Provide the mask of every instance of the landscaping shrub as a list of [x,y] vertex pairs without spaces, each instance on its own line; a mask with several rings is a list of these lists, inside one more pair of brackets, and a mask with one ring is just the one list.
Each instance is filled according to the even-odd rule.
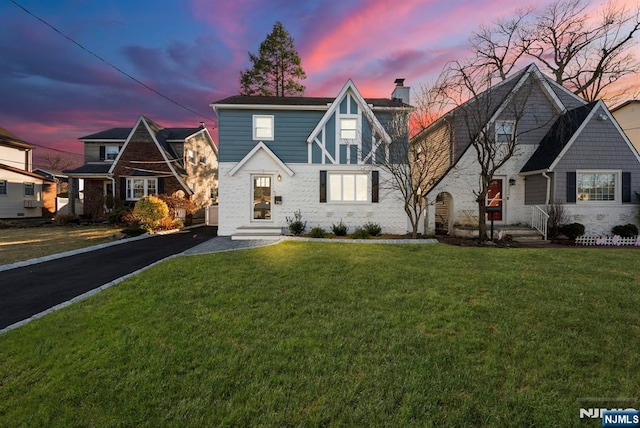
[[547,223],[548,229],[548,237],[551,239],[556,238],[560,233],[560,229],[563,224],[566,224],[569,219],[564,206],[559,203],[554,203],[550,205],[548,214],[549,216]]
[[375,236],[373,237],[380,235],[381,231],[381,227],[379,224],[375,223],[368,222],[363,225],[363,229],[367,231],[370,236]]
[[123,217],[125,214],[127,210],[124,206],[119,206],[114,208],[113,208],[111,212],[109,212],[108,217],[108,222],[111,224],[122,224],[123,222]]
[[337,236],[346,236],[347,234],[348,229],[346,225],[344,224],[342,220],[337,224],[333,224],[332,227],[332,232]]
[[147,232],[147,230],[146,229],[139,226],[130,226],[120,231],[130,237],[138,236]]
[[309,236],[312,238],[323,238],[326,236],[326,232],[322,227],[316,226],[311,229]]
[[169,212],[168,205],[156,196],[148,196],[142,198],[136,202],[133,212],[136,217],[141,220],[144,227],[149,230],[157,228],[159,221],[168,216]]
[[170,216],[168,216],[159,221],[156,230],[169,230],[180,229],[185,226],[181,219],[175,219]]
[[634,237],[638,235],[638,227],[634,224],[627,224],[625,225],[617,225],[612,228],[612,234],[627,238]]
[[568,238],[573,240],[580,236],[584,235],[585,231],[584,225],[577,223],[571,223],[569,224],[565,224],[560,227],[560,232]]
[[307,223],[302,221],[301,211],[297,210],[294,214],[294,218],[286,217],[286,221],[288,224],[289,229],[291,233],[297,236],[302,234],[305,231]]
[[57,214],[54,219],[54,223],[59,226],[62,226],[72,224],[79,224],[79,220],[80,221],[78,216],[74,214]]
[[352,237],[354,239],[369,239],[370,235],[368,231],[365,228],[359,227],[354,230]]
[[183,198],[171,195],[161,194],[156,196],[168,205],[169,210],[169,214],[172,218],[176,219],[177,210],[184,210],[186,216],[191,216],[198,211],[198,206],[194,202],[187,198]]

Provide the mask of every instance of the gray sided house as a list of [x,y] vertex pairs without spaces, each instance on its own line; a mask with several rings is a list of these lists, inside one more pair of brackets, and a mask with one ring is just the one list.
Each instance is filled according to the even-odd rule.
[[215,201],[217,193],[217,149],[208,130],[203,126],[191,128],[165,128],[144,116],[140,116],[133,127],[123,128],[114,128],[86,136],[79,139],[84,145],[85,162],[83,166],[65,172],[69,177],[84,179],[84,215],[101,216],[117,204],[131,205],[144,196],[165,194],[189,198],[200,207],[205,207]]
[[[461,230],[458,226],[472,226],[477,223],[478,208],[474,193],[479,187],[479,163],[470,139],[482,132],[488,132],[495,140],[516,138],[516,153],[494,176],[485,205],[496,207],[495,225],[522,225],[538,228],[543,235],[546,216],[552,204],[560,205],[567,214],[567,221],[584,224],[588,235],[607,235],[616,224],[638,223],[636,216],[640,207],[634,195],[640,188],[640,156],[602,101],[587,103],[542,74],[534,64],[530,66],[450,112],[426,129],[419,137],[428,138],[444,135],[449,139],[450,159],[448,167],[426,195],[431,204],[427,217],[427,229],[455,234]],[[486,109],[484,120],[477,123],[467,120],[475,109]],[[514,104],[523,103],[516,109]]]
[[392,145],[406,145],[408,140],[393,129],[398,126],[393,119],[399,114],[409,112],[409,89],[399,79],[392,98],[364,99],[352,81],[347,82],[335,98],[234,96],[211,103],[219,119],[220,193],[219,218],[219,235],[241,239],[256,236],[277,236],[287,231],[287,217],[292,218],[298,210],[309,228],[319,226],[330,232],[332,225],[344,222],[351,230],[368,222],[379,223],[384,233],[407,233],[407,218],[395,193],[386,191],[382,183],[389,178],[375,162],[388,154]]

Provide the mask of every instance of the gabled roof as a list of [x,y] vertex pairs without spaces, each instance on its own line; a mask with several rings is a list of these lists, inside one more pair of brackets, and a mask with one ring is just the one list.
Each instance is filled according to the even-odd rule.
[[628,100],[619,105],[615,107],[610,110],[612,113],[627,106],[627,105],[636,104],[640,104],[640,100],[634,100]]
[[33,145],[26,142],[17,137],[16,135],[4,128],[0,126],[0,144],[10,147],[20,149],[31,150],[35,147]]
[[23,175],[33,178],[34,178],[49,182],[55,182],[55,180],[43,176],[39,174],[27,171],[7,165],[0,163],[0,169],[2,169]]
[[588,104],[568,111],[558,118],[542,140],[539,146],[520,171],[522,173],[549,169],[554,162],[562,152],[565,147],[571,142],[579,129],[581,128],[592,111],[599,102],[592,102]]
[[290,176],[294,176],[294,171],[289,168],[262,140],[259,143],[255,145],[251,151],[246,155],[230,170],[228,174],[231,176],[235,175],[248,161],[260,151],[264,151],[268,157],[281,168]]
[[[351,94],[360,108],[363,114],[371,124],[372,128],[383,138],[386,143],[391,143],[391,138],[374,114],[372,113],[371,109],[351,80],[349,80],[343,87],[336,98],[332,102],[328,109],[316,126],[307,139],[307,143],[311,143],[337,110],[347,94]],[[396,101],[392,101],[400,103],[403,107],[406,104]]]

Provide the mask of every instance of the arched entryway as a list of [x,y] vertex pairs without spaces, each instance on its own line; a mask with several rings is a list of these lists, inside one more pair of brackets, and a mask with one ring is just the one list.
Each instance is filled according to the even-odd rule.
[[435,209],[435,229],[437,234],[449,234],[452,232],[453,220],[452,216],[453,210],[453,198],[451,194],[447,192],[441,192],[436,196]]

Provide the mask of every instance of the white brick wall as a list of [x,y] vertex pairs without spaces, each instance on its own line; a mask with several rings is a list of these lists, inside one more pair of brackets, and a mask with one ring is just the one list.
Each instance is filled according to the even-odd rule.
[[[294,211],[301,210],[302,220],[307,222],[307,231],[318,225],[330,233],[332,224],[342,221],[349,227],[349,232],[367,222],[379,223],[382,228],[382,233],[403,234],[408,231],[408,221],[401,201],[386,190],[382,184],[386,180],[385,172],[380,169],[380,203],[319,203],[319,170],[338,171],[362,171],[361,167],[337,165],[286,164],[295,174],[290,176],[262,151],[258,151],[233,177],[228,173],[236,164],[221,162],[219,166],[219,236],[231,236],[238,227],[259,225],[283,227],[288,233],[286,217],[293,217]],[[273,205],[271,221],[252,221],[251,195],[252,191],[251,174],[264,174],[272,176],[273,196],[282,196],[282,205]],[[278,174],[282,177],[282,181],[277,181]]]

